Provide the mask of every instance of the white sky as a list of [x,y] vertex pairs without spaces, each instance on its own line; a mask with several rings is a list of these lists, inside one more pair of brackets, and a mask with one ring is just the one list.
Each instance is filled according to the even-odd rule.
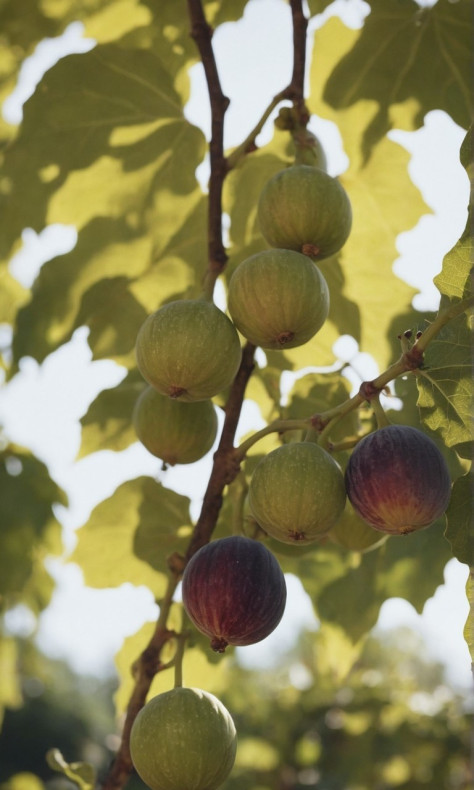
[[[84,523],[95,504],[111,494],[121,482],[144,473],[159,477],[165,485],[193,498],[193,516],[197,515],[211,463],[212,452],[197,464],[160,471],[160,463],[138,443],[119,455],[105,450],[75,463],[80,441],[79,419],[98,392],[119,382],[124,374],[112,361],[91,362],[86,329],[79,329],[71,342],[46,359],[41,367],[31,358],[22,361],[20,374],[0,391],[0,419],[12,440],[30,447],[49,467],[53,478],[68,492],[70,509],[59,509],[68,551],[75,545],[74,529]],[[452,247],[465,226],[468,189],[467,177],[458,160],[459,147],[464,134],[443,112],[431,112],[423,128],[413,134],[394,131],[390,135],[413,155],[409,172],[434,213],[421,218],[416,229],[399,237],[397,247],[400,254],[393,271],[420,291],[413,304],[419,310],[436,310],[439,295],[431,280],[440,270],[444,254]],[[77,671],[99,673],[107,672],[124,636],[134,633],[145,620],[156,619],[156,607],[149,591],[126,585],[117,590],[92,590],[85,587],[78,567],[52,560],[49,566],[58,583],[51,606],[41,615],[38,640],[42,650],[69,660]],[[235,25],[223,25],[213,38],[224,90],[232,98],[227,120],[226,146],[239,142],[254,125],[272,97],[288,82],[291,55],[289,6],[279,0],[255,0],[249,4],[244,19]],[[450,684],[466,689],[471,686],[470,658],[462,633],[468,610],[464,589],[468,569],[453,559],[446,568],[446,582],[426,605],[420,617],[408,602],[392,599],[383,605],[378,624],[378,632],[407,623],[423,635],[433,656],[446,664]],[[82,26],[76,22],[57,40],[39,45],[37,55],[26,64],[17,90],[4,105],[4,115],[12,120],[21,119],[21,107],[43,72],[60,55],[88,50],[93,42],[82,40]],[[55,255],[73,248],[77,238],[74,228],[49,227],[40,234],[25,228],[23,248],[12,263],[11,272],[29,287],[42,263]],[[289,598],[286,614],[277,631],[261,644],[245,648],[244,655],[254,664],[263,663],[295,634],[295,627],[315,624],[311,607],[297,579],[289,579]],[[330,173],[342,173],[347,162],[337,131],[330,123],[316,118],[311,126],[327,149]],[[193,96],[187,108],[188,118],[209,133],[208,102],[200,65],[193,69]],[[346,23],[355,25],[367,6],[360,0],[338,0],[334,7],[346,16]],[[251,404],[245,404],[240,433],[263,426],[257,409]],[[8,620],[11,630],[28,630],[31,624],[23,611],[13,611]],[[361,354],[354,362],[361,368],[374,362]],[[260,137],[263,142],[271,133],[271,122]],[[262,30],[268,30],[262,50]]]

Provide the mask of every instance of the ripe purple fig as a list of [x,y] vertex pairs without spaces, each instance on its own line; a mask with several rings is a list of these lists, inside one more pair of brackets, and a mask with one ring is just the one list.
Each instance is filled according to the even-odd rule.
[[297,164],[280,171],[267,182],[261,193],[258,206],[258,218],[262,235],[272,247],[289,249],[301,252],[316,260],[327,258],[340,250],[348,238],[352,223],[352,211],[348,195],[338,180],[332,177],[319,168],[309,165]]
[[242,353],[237,331],[228,317],[214,303],[201,299],[191,300],[178,300],[166,304],[146,319],[138,332],[136,344],[137,365],[145,380],[162,394],[184,401],[199,401],[211,398],[231,384],[239,367]]
[[203,457],[211,448],[216,437],[218,424],[216,412],[211,399],[189,403],[174,400],[158,392],[152,387],[148,385],[137,399],[132,417],[137,437],[150,453],[161,459],[169,465],[193,463]]
[[244,646],[261,641],[273,631],[281,620],[286,605],[286,585],[283,573],[274,555],[262,543],[243,536],[232,536],[216,540],[204,546],[191,558],[184,571],[182,583],[182,598],[186,612],[198,630],[210,638],[212,650],[223,653],[227,645]]
[[264,457],[255,468],[249,487],[249,510],[259,525],[268,535],[284,543],[295,544],[309,544],[327,534],[343,512],[346,500],[343,475],[339,466],[329,453],[313,442],[295,442],[281,446]]
[[132,726],[130,737],[130,751],[134,767],[141,778],[153,790],[216,790],[225,780],[233,767],[236,751],[236,730],[231,716],[220,700],[210,693],[197,688],[177,687],[152,698],[139,712]]
[[276,249],[258,253],[240,263],[229,280],[228,309],[235,325],[245,338],[255,345],[270,349],[292,348],[306,343],[323,325],[328,315],[329,307],[329,292],[325,279],[315,264],[306,256],[290,250]]
[[433,441],[421,431],[409,426],[390,425],[379,429],[363,438],[353,451],[346,469],[345,478],[347,494],[355,510],[365,521],[376,529],[392,535],[402,535],[429,526],[445,512],[450,498],[451,485],[449,471],[441,453]]

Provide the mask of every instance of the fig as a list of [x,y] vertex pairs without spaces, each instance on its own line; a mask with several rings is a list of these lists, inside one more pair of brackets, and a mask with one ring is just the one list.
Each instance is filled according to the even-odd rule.
[[186,566],[182,581],[182,599],[185,610],[198,630],[210,638],[212,650],[223,653],[227,645],[244,646],[261,641],[273,631],[281,620],[286,605],[286,585],[283,573],[276,558],[263,544],[246,537],[236,535],[215,540],[199,549]]
[[347,500],[345,510],[328,534],[328,538],[337,545],[347,550],[362,553],[366,553],[382,545],[388,539],[388,535],[384,535],[380,531],[376,530],[356,514],[349,500]]
[[196,688],[178,687],[154,697],[140,710],[132,726],[130,737],[130,751],[133,764],[141,779],[153,790],[215,790],[224,782],[233,767],[236,750],[236,731],[231,715],[220,701],[214,695]]
[[410,426],[387,425],[366,436],[357,444],[350,457],[345,474],[346,491],[355,510],[365,521],[376,529],[388,534],[397,535],[406,534],[428,526],[445,512],[450,498],[451,485],[449,471],[441,453],[433,441],[421,431]]
[[315,264],[306,256],[290,250],[276,249],[258,253],[240,263],[230,279],[228,295],[228,308],[234,324],[244,337],[256,346],[269,349],[292,348],[306,343],[322,326],[327,318],[329,310],[329,292],[325,279]]
[[146,319],[138,332],[136,344],[137,365],[145,380],[159,392],[172,398],[184,401],[199,401],[209,399],[230,385],[235,377],[241,361],[241,348],[237,331],[229,318],[212,302],[200,300],[178,300],[166,304]]
[[132,419],[137,437],[151,454],[159,458],[169,465],[193,463],[203,457],[211,448],[216,437],[218,425],[217,416],[211,399],[189,403],[174,400],[158,392],[149,385],[137,399],[133,412]]
[[294,442],[275,449],[263,458],[256,467],[249,484],[249,510],[259,525],[268,535],[284,543],[295,544],[311,543],[327,534],[343,512],[346,499],[343,474],[339,466],[329,453],[313,442]]
[[348,195],[338,180],[326,173],[321,169],[310,165],[298,164],[278,172],[266,184],[261,193],[258,206],[258,216],[261,232],[270,246],[298,251],[316,260],[327,258],[340,250],[348,238],[352,223],[352,211]]

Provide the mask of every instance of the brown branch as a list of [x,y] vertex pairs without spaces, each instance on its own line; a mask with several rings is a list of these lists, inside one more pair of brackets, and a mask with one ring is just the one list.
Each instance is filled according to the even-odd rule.
[[153,679],[158,672],[166,667],[160,660],[161,652],[165,644],[176,635],[166,628],[166,624],[174,593],[179,580],[177,576],[170,575],[166,591],[160,605],[160,612],[153,635],[146,647],[132,667],[132,671],[135,683],[128,704],[122,734],[120,747],[110,768],[102,784],[103,790],[120,790],[128,780],[133,767],[130,751],[130,737],[131,729],[137,715],[145,703]]
[[208,207],[208,255],[209,263],[204,282],[204,291],[211,299],[216,281],[223,270],[228,258],[223,241],[222,230],[222,189],[227,170],[223,144],[224,128],[224,117],[230,101],[223,93],[221,86],[212,44],[213,30],[206,20],[200,0],[188,0],[188,8],[191,25],[191,35],[198,48],[204,69],[209,95],[211,111],[211,138],[209,146],[210,162],[210,172]]
[[[160,607],[160,614],[152,638],[133,666],[134,686],[127,709],[120,746],[114,761],[102,785],[103,790],[120,790],[128,779],[133,767],[130,752],[130,735],[133,722],[146,701],[152,681],[156,674],[167,667],[160,660],[162,649],[169,640],[177,635],[166,626],[175,590],[186,563],[199,547],[208,542],[216,525],[222,502],[222,497],[225,486],[235,478],[239,470],[239,465],[235,462],[233,454],[233,445],[246,387],[254,366],[253,358],[255,347],[248,342],[244,349],[240,368],[232,385],[225,410],[226,415],[219,445],[214,457],[214,462],[199,518],[194,528],[185,558],[178,564],[175,573],[171,570],[167,589]],[[170,569],[177,558],[171,557]]]
[[293,47],[294,55],[292,76],[289,88],[290,96],[296,107],[300,107],[306,116],[308,113],[304,104],[304,84],[306,64],[306,40],[308,21],[304,14],[302,6],[302,0],[290,0],[293,24]]
[[252,344],[247,343],[243,350],[242,363],[235,379],[225,408],[226,414],[220,442],[215,454],[213,467],[203,501],[203,505],[186,553],[187,562],[198,549],[209,541],[217,520],[222,504],[222,498],[225,487],[232,482],[239,473],[240,465],[236,457],[234,447],[235,434],[241,411],[245,390],[254,366],[253,360],[255,348]]
[[[232,385],[225,409],[226,414],[220,442],[214,457],[213,467],[204,497],[200,516],[194,528],[185,557],[170,557],[170,573],[167,589],[160,607],[160,614],[152,638],[133,666],[134,686],[127,709],[119,750],[102,784],[103,790],[119,790],[125,785],[133,768],[129,746],[131,729],[136,716],[144,705],[154,676],[166,667],[160,658],[163,647],[175,634],[167,628],[169,613],[178,581],[186,563],[200,547],[209,541],[216,524],[222,504],[225,487],[239,474],[239,465],[233,445],[246,387],[254,366],[254,346],[248,342],[243,351],[241,366]],[[211,108],[210,174],[208,208],[208,247],[209,265],[204,284],[205,294],[212,299],[215,282],[227,262],[227,254],[223,243],[222,228],[222,187],[229,168],[224,155],[223,141],[224,117],[230,101],[222,92],[211,40],[213,31],[206,21],[200,0],[187,0],[192,36],[198,47],[206,76]],[[282,98],[290,98],[302,105],[303,99],[306,22],[303,14],[301,0],[290,0],[293,15],[295,55],[292,80]]]

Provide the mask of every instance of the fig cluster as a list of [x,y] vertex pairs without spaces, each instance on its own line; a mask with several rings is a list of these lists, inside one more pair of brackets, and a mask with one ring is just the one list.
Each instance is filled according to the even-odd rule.
[[349,236],[352,222],[351,204],[346,192],[338,180],[330,176],[321,167],[305,164],[295,164],[274,175],[264,186],[258,204],[258,216],[261,233],[272,249],[255,254],[238,265],[229,282],[228,309],[235,326],[248,341],[265,349],[282,349],[300,346],[310,340],[322,327],[328,317],[330,302],[327,282],[314,261],[324,259],[339,251]]
[[212,447],[217,435],[218,423],[212,398],[231,384],[240,365],[242,352],[238,333],[230,318],[212,302],[204,299],[178,300],[167,303],[148,317],[139,330],[136,341],[136,358],[138,368],[148,385],[135,402],[132,419],[137,437],[148,451],[169,465],[193,463],[203,457]]
[[[350,201],[342,185],[319,166],[298,163],[276,174],[263,188],[257,209],[262,234],[270,248],[249,257],[236,267],[228,284],[228,316],[207,299],[175,300],[164,305],[145,320],[136,339],[137,365],[147,384],[134,405],[133,422],[138,439],[154,455],[167,464],[189,464],[202,458],[213,446],[217,433],[217,417],[212,398],[231,385],[239,369],[242,354],[239,333],[249,342],[264,349],[283,350],[300,346],[316,335],[328,318],[330,302],[328,285],[316,262],[337,254],[350,234],[352,218]],[[330,453],[312,441],[292,441],[269,453],[258,462],[249,481],[248,515],[268,539],[269,546],[307,546],[327,538],[351,550],[368,551],[391,535],[400,535],[428,526],[444,513],[450,497],[450,479],[446,464],[436,445],[423,432],[407,426],[385,426],[366,436],[353,449],[345,473]],[[247,646],[261,641],[274,631],[284,614],[287,595],[285,577],[275,556],[265,543],[239,534],[215,539],[200,548],[187,563],[182,578],[182,602],[193,626],[209,640],[211,649],[222,654],[228,646]],[[215,790],[227,777],[235,760],[236,734],[231,715],[217,698],[201,689],[179,687],[151,699],[136,717],[131,733],[130,746],[133,765],[150,790]]]

